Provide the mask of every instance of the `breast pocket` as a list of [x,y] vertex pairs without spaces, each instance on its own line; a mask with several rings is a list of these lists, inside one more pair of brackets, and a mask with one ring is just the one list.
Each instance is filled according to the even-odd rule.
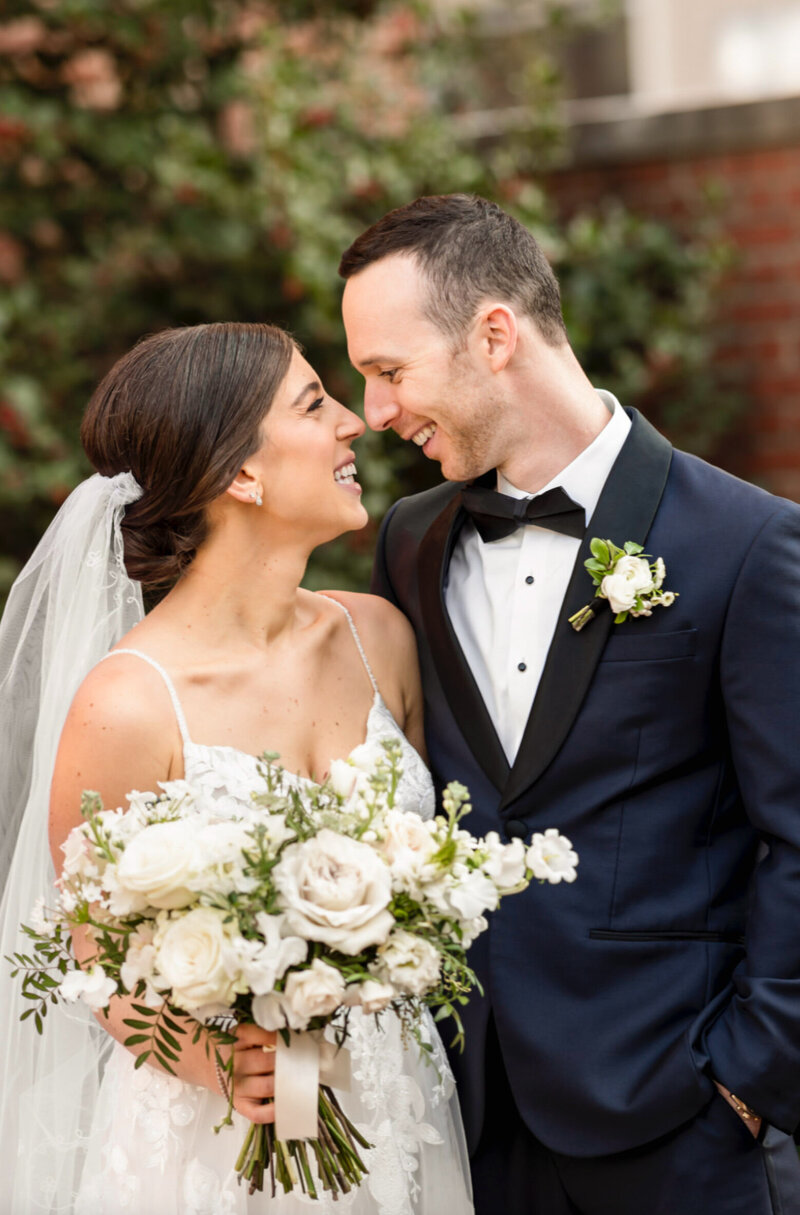
[[667,662],[694,656],[697,646],[697,629],[690,629],[666,633],[646,633],[633,631],[638,621],[633,618],[631,631],[621,631],[621,626],[615,626],[602,654],[601,662]]

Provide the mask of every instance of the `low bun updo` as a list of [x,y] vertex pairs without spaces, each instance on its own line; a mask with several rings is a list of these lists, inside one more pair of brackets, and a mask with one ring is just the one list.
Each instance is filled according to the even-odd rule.
[[272,325],[251,323],[216,323],[163,331],[146,338],[112,367],[91,398],[80,429],[83,446],[96,471],[107,476],[130,470],[143,489],[143,497],[128,507],[122,524],[127,572],[148,592],[164,592],[178,581],[207,535],[206,508],[229,487],[244,463],[261,446],[260,425],[288,371],[295,344],[288,334]]

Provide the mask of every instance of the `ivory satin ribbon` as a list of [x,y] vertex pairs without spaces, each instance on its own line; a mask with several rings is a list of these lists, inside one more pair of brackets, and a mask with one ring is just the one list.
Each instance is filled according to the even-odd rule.
[[344,1046],[340,1048],[325,1039],[321,1031],[290,1032],[288,1046],[280,1032],[276,1037],[275,1076],[275,1130],[277,1138],[281,1140],[316,1138],[318,1133],[318,1085],[323,1084],[345,1091],[350,1091],[350,1053]]

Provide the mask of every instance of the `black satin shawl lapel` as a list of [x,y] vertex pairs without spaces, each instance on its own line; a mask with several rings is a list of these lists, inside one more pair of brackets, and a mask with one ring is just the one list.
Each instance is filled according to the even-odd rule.
[[582,705],[613,624],[614,615],[606,601],[597,600],[597,616],[580,632],[574,632],[568,618],[592,600],[594,587],[584,567],[592,537],[611,539],[620,546],[629,539],[644,545],[664,491],[672,457],[672,446],[636,411],[628,409],[632,422],[630,433],[608,477],[577,558],[523,737],[500,807],[506,808],[537,780],[562,746]]
[[444,692],[454,717],[475,758],[498,790],[502,790],[508,781],[509,765],[492,721],[446,611],[444,596],[445,576],[456,539],[467,517],[460,505],[460,496],[456,495],[433,522],[420,543],[418,562],[420,600],[425,633]]

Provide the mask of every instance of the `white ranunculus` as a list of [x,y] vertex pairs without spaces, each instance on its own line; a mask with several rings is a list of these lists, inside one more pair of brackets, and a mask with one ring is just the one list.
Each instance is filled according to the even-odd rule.
[[488,910],[492,910],[497,907],[499,900],[497,888],[492,880],[480,869],[469,871],[455,883],[449,892],[450,903],[463,920],[473,920]]
[[160,985],[171,988],[173,1002],[188,1012],[203,1005],[213,1003],[230,1005],[235,994],[242,986],[235,953],[225,924],[226,912],[208,907],[198,907],[177,918],[159,917],[160,922],[155,935],[156,965]]
[[309,943],[300,937],[281,934],[286,927],[284,915],[270,915],[260,911],[255,918],[264,941],[235,938],[233,944],[236,951],[243,979],[255,996],[268,994],[289,967],[305,961]]
[[106,976],[102,965],[94,965],[88,971],[82,970],[69,971],[60,982],[58,990],[61,998],[70,1003],[80,998],[93,1009],[98,1010],[106,1007],[110,999],[117,991],[116,981]]
[[281,1001],[291,1029],[304,1030],[312,1018],[330,1016],[343,1003],[345,994],[345,981],[340,971],[317,958],[308,969],[292,972],[288,975]]
[[624,554],[615,564],[613,573],[605,576],[601,583],[601,592],[608,600],[613,610],[618,613],[628,611],[632,608],[637,597],[654,589],[653,577],[647,559]]
[[391,894],[391,871],[372,847],[324,828],[315,837],[287,847],[272,873],[290,929],[304,938],[323,942],[344,953],[355,955],[368,946],[378,944],[386,939],[394,921],[387,909]]
[[400,993],[421,996],[435,986],[439,979],[441,963],[441,955],[429,941],[398,928],[390,936],[384,945],[379,947],[375,972],[380,979],[393,985]]
[[373,1014],[383,1011],[391,1002],[397,994],[392,984],[379,982],[370,978],[358,985],[356,991],[353,995],[353,1003],[357,1003],[367,1015]]
[[576,867],[579,859],[569,839],[561,834],[553,827],[542,833],[534,833],[532,842],[527,851],[527,865],[533,872],[535,878],[554,884],[564,881],[570,883],[577,878]]
[[199,867],[199,856],[196,825],[187,820],[178,820],[149,825],[130,841],[117,867],[117,879],[120,887],[145,896],[149,904],[160,909],[176,909],[189,905],[196,897],[186,885]]
[[490,855],[481,868],[492,880],[501,892],[512,889],[522,881],[526,869],[525,847],[521,839],[516,838],[507,844],[503,843],[496,832],[489,832],[483,840]]

